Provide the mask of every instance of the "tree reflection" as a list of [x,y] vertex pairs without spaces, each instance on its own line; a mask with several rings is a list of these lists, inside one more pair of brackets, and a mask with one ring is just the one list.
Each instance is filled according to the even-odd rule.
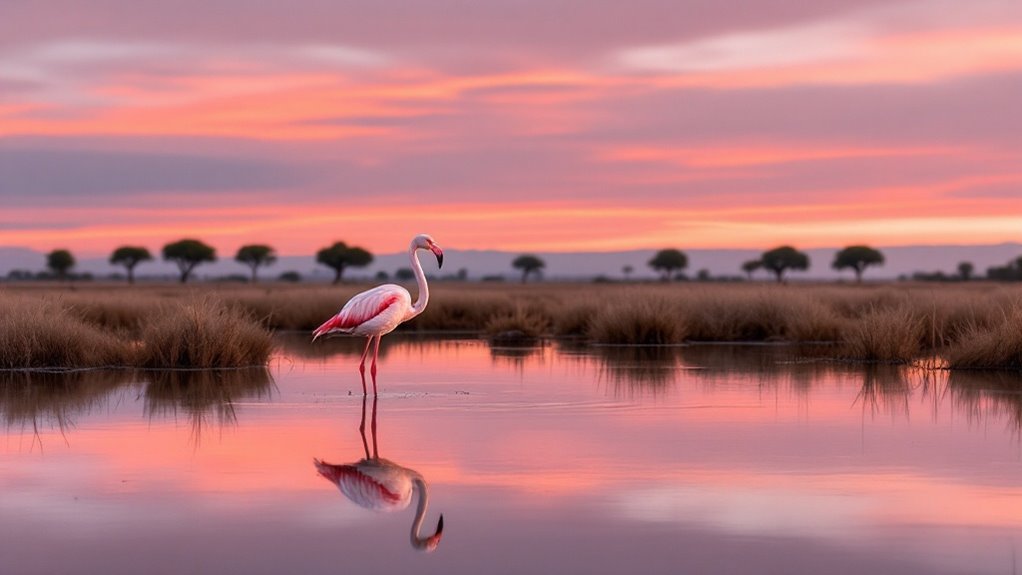
[[151,419],[157,417],[177,417],[179,410],[184,412],[192,427],[193,438],[197,443],[201,436],[202,430],[210,424],[220,427],[236,424],[237,418],[234,402],[241,400],[267,397],[273,388],[273,379],[268,369],[259,367],[227,370],[182,370],[145,372],[143,378],[148,381],[144,393],[144,413]]
[[[413,548],[430,552],[436,549],[442,537],[444,521],[441,514],[434,535],[422,537],[420,531],[428,507],[429,497],[428,486],[422,475],[415,471],[401,466],[389,460],[379,457],[377,439],[377,397],[372,397],[371,434],[371,450],[365,434],[367,397],[363,395],[361,419],[359,430],[362,442],[364,457],[356,462],[347,464],[332,464],[314,458],[314,465],[321,476],[337,486],[343,495],[361,507],[379,512],[391,512],[404,510],[410,505],[413,495],[417,493],[417,506],[410,533],[410,540]],[[363,373],[362,382],[365,386],[365,377]]]

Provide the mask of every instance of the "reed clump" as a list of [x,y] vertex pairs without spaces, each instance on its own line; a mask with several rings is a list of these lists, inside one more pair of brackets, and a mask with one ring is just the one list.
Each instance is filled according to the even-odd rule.
[[517,344],[533,342],[548,334],[551,324],[547,311],[534,305],[532,306],[520,304],[513,311],[500,313],[491,317],[485,325],[484,330],[491,342],[502,344]]
[[589,338],[598,343],[617,345],[662,345],[683,343],[687,335],[685,318],[681,307],[676,302],[662,298],[631,298],[618,301],[600,308],[591,320],[587,334]]
[[43,368],[89,368],[130,363],[131,347],[111,333],[105,332],[73,315],[62,305],[50,300],[21,297],[0,297],[0,369]]
[[845,356],[850,359],[891,363],[907,363],[917,358],[923,350],[922,344],[925,333],[924,320],[907,308],[897,308],[889,310],[874,309],[868,312],[852,324],[845,336]]
[[1000,318],[989,324],[975,323],[963,329],[955,340],[944,353],[949,367],[971,369],[1008,368],[1022,369],[1022,304],[1016,303],[1002,311]]
[[146,368],[219,368],[253,366],[265,364],[273,348],[271,334],[239,309],[208,297],[194,301],[164,306],[154,315],[141,332],[137,364]]

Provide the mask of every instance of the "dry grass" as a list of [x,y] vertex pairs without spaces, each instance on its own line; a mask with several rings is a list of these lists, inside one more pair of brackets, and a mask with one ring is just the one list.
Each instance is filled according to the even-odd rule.
[[1022,305],[1016,304],[1003,311],[1000,319],[984,323],[977,322],[966,327],[961,330],[956,341],[950,346],[945,354],[949,367],[954,368],[983,369],[988,368],[1011,368],[1022,369]]
[[[427,311],[400,329],[421,332],[455,331],[493,334],[518,331],[530,337],[571,336],[607,344],[670,344],[691,341],[764,342],[835,342],[846,359],[898,362],[940,353],[955,367],[1018,366],[1021,343],[1015,343],[1022,287],[980,283],[939,285],[909,284],[860,285],[684,284],[475,284],[436,282]],[[8,310],[0,320],[0,367],[76,367],[123,362],[154,366],[218,366],[258,364],[269,350],[268,330],[310,331],[332,315],[364,284],[343,286],[264,284],[255,286],[229,285],[166,286],[9,286],[0,291],[0,310]]]
[[852,325],[845,335],[846,355],[850,359],[895,363],[907,363],[918,357],[923,350],[922,342],[924,331],[924,323],[918,316],[908,309],[898,307],[887,310],[874,309],[868,312]]
[[265,364],[272,349],[270,333],[239,310],[206,296],[194,301],[184,297],[184,302],[171,301],[160,296],[118,298],[104,293],[83,305],[81,293],[64,298],[45,293],[37,295],[27,294],[0,294],[0,369],[76,369],[101,367],[196,368],[219,368]]
[[500,312],[492,317],[486,322],[484,330],[490,340],[496,343],[507,344],[534,342],[548,333],[551,323],[549,316],[546,310],[534,305],[519,304],[512,312]]
[[219,368],[251,366],[265,364],[273,347],[270,333],[250,319],[244,312],[215,299],[207,297],[197,301],[167,305],[160,309],[145,326],[141,333],[137,365],[148,368]]
[[0,297],[0,369],[25,368],[89,368],[130,363],[131,349],[113,334],[86,323],[55,302],[27,297]]
[[598,310],[590,323],[587,335],[595,342],[607,344],[628,345],[660,345],[681,343],[685,338],[687,325],[680,304],[659,297],[641,298],[633,297],[606,305]]

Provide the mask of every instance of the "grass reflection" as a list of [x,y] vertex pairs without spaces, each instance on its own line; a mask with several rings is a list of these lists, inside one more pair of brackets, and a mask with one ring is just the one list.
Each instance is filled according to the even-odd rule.
[[1008,428],[1017,436],[1022,436],[1022,372],[1010,371],[967,371],[958,370],[949,372],[947,387],[955,408],[966,415],[970,422],[982,421],[986,418],[1003,418]]
[[875,416],[885,411],[893,415],[901,415],[907,418],[909,413],[910,399],[915,386],[908,375],[906,369],[891,365],[878,364],[865,366],[862,370],[863,381],[861,389],[855,400],[855,404],[860,404],[864,410],[868,409],[871,415]]
[[177,417],[179,411],[184,413],[191,425],[194,439],[197,443],[204,428],[213,425],[219,428],[237,423],[237,416],[234,403],[239,400],[263,398],[269,396],[273,388],[274,380],[266,368],[245,368],[233,370],[159,371],[146,372],[143,377],[147,382],[143,397],[145,414],[151,419],[158,417]]
[[38,435],[39,428],[54,424],[64,433],[73,426],[75,415],[89,412],[93,409],[105,404],[110,393],[133,382],[133,374],[127,371],[111,370],[88,370],[71,372],[0,372],[0,418],[10,426],[20,425],[25,426],[30,425]]
[[596,362],[599,380],[610,382],[616,392],[626,390],[631,393],[642,392],[660,393],[672,387],[676,382],[682,365],[679,359],[679,348],[670,346],[599,346],[592,349]]

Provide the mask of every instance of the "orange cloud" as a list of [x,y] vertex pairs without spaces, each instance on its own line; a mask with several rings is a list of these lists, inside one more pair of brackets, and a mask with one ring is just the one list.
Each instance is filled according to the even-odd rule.
[[635,162],[659,162],[679,164],[699,168],[723,168],[770,165],[821,160],[934,156],[961,154],[961,149],[946,147],[843,147],[821,146],[787,147],[783,145],[765,146],[751,147],[716,147],[670,148],[642,146],[613,148],[601,155],[602,159],[612,161]]

